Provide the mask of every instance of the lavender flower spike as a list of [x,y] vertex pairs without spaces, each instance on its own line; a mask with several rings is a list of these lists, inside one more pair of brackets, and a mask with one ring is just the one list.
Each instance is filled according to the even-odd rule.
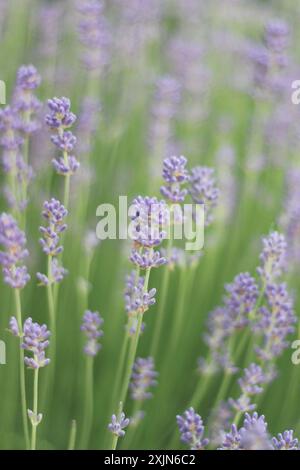
[[210,440],[203,438],[204,430],[203,422],[201,416],[196,413],[191,406],[182,416],[178,415],[176,417],[179,430],[181,434],[181,441],[189,445],[191,450],[203,450],[208,444]]
[[25,357],[24,360],[25,364],[28,368],[37,369],[45,366],[49,364],[50,359],[46,358],[45,353],[45,349],[49,346],[49,342],[50,332],[45,324],[40,326],[38,323],[34,323],[30,317],[24,322],[23,333],[23,342],[21,346],[23,349],[32,353],[33,353],[33,357]]
[[152,357],[144,358],[138,358],[133,366],[132,379],[130,386],[131,390],[131,395],[134,400],[143,400],[152,398],[152,393],[148,389],[152,386],[156,386],[157,384],[156,377],[157,379],[158,373],[154,369],[154,361]]
[[56,199],[52,198],[51,200],[44,203],[43,210],[42,214],[44,218],[48,223],[47,227],[40,226],[40,230],[43,236],[40,240],[43,250],[46,254],[52,256],[56,256],[63,251],[63,247],[59,245],[59,236],[67,227],[64,220],[68,213],[64,206]]
[[273,280],[279,276],[282,272],[283,267],[285,259],[287,246],[286,244],[285,237],[281,234],[275,231],[271,233],[268,237],[263,238],[263,249],[260,256],[261,266],[257,269],[262,278],[265,283],[267,283]]
[[193,200],[197,204],[204,204],[205,208],[205,223],[208,227],[213,219],[212,213],[214,208],[216,207],[219,195],[219,191],[216,186],[213,168],[199,166],[192,169],[190,179],[190,187],[189,191]]
[[5,213],[2,213],[0,217],[0,245],[4,246],[4,251],[0,251],[0,264],[1,264],[5,282],[13,288],[18,289],[23,289],[30,279],[26,266],[18,264],[28,255],[28,251],[25,247],[26,243],[26,238],[24,232],[20,230],[15,220],[12,216]]
[[36,69],[33,65],[24,65],[19,68],[17,75],[17,80],[13,98],[13,106],[18,113],[18,129],[26,135],[29,135],[39,129],[40,125],[39,121],[34,116],[41,108],[41,102],[33,95],[33,91],[41,84],[41,78]]
[[189,180],[189,175],[186,168],[187,160],[184,156],[175,157],[177,156],[173,156],[165,159],[163,163],[163,177],[166,183],[160,190],[162,195],[167,199],[175,203],[179,202],[183,202],[188,191],[181,186]]
[[275,450],[300,450],[300,447],[299,440],[293,436],[294,431],[292,430],[287,430],[283,432],[283,434],[279,433],[277,436],[272,438],[272,443]]
[[108,426],[109,431],[113,434],[118,437],[122,437],[126,434],[125,433],[124,429],[129,425],[130,419],[126,418],[124,413],[123,411],[118,419],[114,413],[112,416],[111,421]]
[[71,103],[69,99],[65,97],[59,98],[54,97],[53,99],[48,100],[48,105],[50,113],[46,115],[45,121],[49,128],[56,132],[51,137],[52,143],[62,152],[62,156],[53,160],[52,162],[54,167],[58,174],[65,176],[73,175],[78,169],[80,165],[75,156],[70,153],[74,150],[76,142],[76,138],[69,129],[74,123],[77,116],[70,111]]
[[103,331],[101,330],[101,326],[104,320],[99,314],[98,312],[94,312],[87,310],[83,317],[83,322],[81,326],[81,331],[85,332],[87,339],[87,343],[85,346],[84,351],[87,355],[92,356],[96,356],[97,352],[100,350],[101,346],[98,342],[98,339],[103,335]]

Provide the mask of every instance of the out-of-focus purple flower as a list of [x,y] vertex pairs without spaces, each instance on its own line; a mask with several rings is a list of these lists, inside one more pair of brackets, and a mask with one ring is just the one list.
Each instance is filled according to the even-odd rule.
[[269,436],[267,432],[267,424],[263,415],[259,416],[256,411],[251,415],[245,412],[245,417],[243,426],[240,431],[241,441],[241,445],[244,450],[272,450],[272,447]]
[[36,69],[33,65],[30,65],[26,66],[24,65],[19,68],[17,75],[17,87],[18,87],[24,90],[30,90],[35,89],[39,86],[41,82],[41,78]]
[[23,289],[29,281],[30,279],[30,275],[28,274],[27,267],[25,266],[14,266],[14,267],[7,268],[9,267],[3,267],[3,271],[4,281],[5,282],[11,287],[15,289]]
[[5,251],[0,251],[0,263],[5,267],[10,267],[18,263],[24,259],[28,255],[28,251],[25,247],[26,243],[26,238],[24,232],[20,230],[15,220],[10,214],[2,213],[0,217],[0,244],[4,247]]
[[213,219],[212,213],[217,204],[219,195],[219,191],[216,185],[214,173],[214,169],[213,168],[197,166],[191,170],[190,182],[190,186],[189,191],[193,200],[197,204],[203,204],[205,209],[205,225],[209,226]]
[[143,313],[148,310],[151,305],[155,304],[155,299],[156,289],[154,288],[147,292],[144,291],[144,278],[140,276],[136,280],[136,275],[135,271],[132,271],[131,274],[126,277],[126,288],[124,294],[125,304],[125,308],[128,315],[131,316]]
[[152,393],[149,392],[149,388],[157,385],[156,379],[158,374],[154,369],[154,361],[152,357],[146,358],[137,358],[133,367],[130,386],[131,390],[131,395],[133,400],[137,400],[139,401],[149,399],[152,397]]
[[108,426],[109,431],[113,434],[119,437],[124,437],[125,433],[124,429],[128,426],[130,422],[129,418],[126,418],[124,413],[122,412],[118,418],[114,413],[112,416],[111,421]]
[[263,392],[262,385],[270,381],[272,377],[264,373],[263,369],[257,364],[251,363],[248,367],[244,369],[244,374],[238,381],[242,393],[240,397],[236,400],[230,399],[229,403],[236,411],[240,412],[244,412],[254,410],[256,407],[256,405],[251,403],[251,397],[252,397]]
[[19,328],[17,320],[13,315],[10,319],[9,324],[9,330],[14,336],[18,337],[23,333],[19,331]]
[[241,328],[248,324],[248,315],[255,307],[258,297],[258,287],[254,278],[247,272],[245,273],[241,273],[235,277],[233,283],[225,285],[225,289],[227,294],[224,298],[224,305],[225,305],[232,323],[232,328],[237,329]]
[[165,185],[160,188],[162,194],[166,199],[175,203],[179,202],[183,202],[188,192],[186,188],[182,188],[182,185],[189,180],[189,175],[186,168],[187,160],[184,156],[175,157],[177,156],[173,156],[165,159],[163,163],[163,177],[166,183]]
[[96,137],[95,134],[97,129],[99,125],[101,110],[101,106],[99,102],[95,99],[87,97],[82,101],[81,108],[79,113],[79,117],[77,129],[78,141],[78,151],[80,155],[89,154],[92,149],[93,144]]
[[293,430],[287,430],[283,432],[283,434],[279,433],[277,436],[272,438],[272,443],[275,450],[300,450],[299,440],[293,436],[294,432]]
[[80,40],[84,47],[84,51],[82,55],[82,61],[87,69],[94,72],[101,73],[105,67],[109,64],[110,54],[111,35],[110,26],[105,16],[103,0],[79,0],[77,3],[78,10],[81,15],[79,23],[79,30]]
[[190,447],[191,450],[201,450],[205,448],[208,444],[209,440],[203,437],[204,435],[204,429],[203,422],[201,416],[196,413],[192,407],[185,411],[183,415],[176,415],[177,422],[181,436],[181,440]]
[[0,263],[3,269],[4,281],[13,288],[18,289],[23,289],[30,279],[26,266],[23,265],[19,266],[19,263],[23,261],[28,255],[28,250],[25,248],[26,244],[26,238],[24,232],[20,230],[14,218],[6,213],[2,213],[0,217],[0,244],[4,249],[4,251],[0,251]]
[[243,393],[247,395],[254,395],[262,393],[263,389],[261,386],[268,381],[261,367],[255,363],[251,363],[244,371],[244,376],[237,381]]
[[297,270],[300,265],[300,236],[299,238],[300,229],[300,168],[296,167],[291,169],[287,173],[286,183],[287,191],[283,215],[281,221],[287,241],[287,263],[290,268]]
[[268,306],[261,307],[258,311],[257,316],[257,320],[253,327],[254,332],[264,338],[261,345],[256,347],[256,352],[259,358],[266,361],[271,360],[280,355],[283,350],[288,346],[287,336],[294,331],[294,325],[296,322],[293,306],[293,300],[287,292],[286,286],[283,282],[282,284],[269,284],[266,289],[266,295]]
[[103,336],[103,332],[101,329],[104,320],[99,314],[98,312],[93,312],[88,310],[84,312],[83,321],[81,327],[81,331],[85,332],[87,338],[87,342],[84,348],[85,353],[90,356],[96,356],[101,347],[98,341],[101,336]]
[[288,24],[284,21],[279,19],[273,20],[268,22],[265,27],[265,40],[267,48],[272,52],[279,54],[284,52],[287,47],[288,43],[289,33],[289,28]]
[[271,233],[268,237],[263,238],[262,242],[263,244],[263,250],[260,256],[261,266],[257,269],[262,278],[265,283],[270,282],[280,275],[284,266],[284,264],[286,253],[286,243],[284,235],[281,234],[275,231]]
[[33,93],[33,91],[41,84],[41,78],[36,69],[33,65],[22,65],[17,72],[17,79],[13,97],[13,106],[17,114],[17,128],[26,135],[30,135],[40,128],[40,123],[38,119],[36,119],[36,114],[41,110],[41,103]]
[[177,80],[169,76],[159,77],[156,83],[156,88],[153,105],[152,106],[152,119],[151,123],[149,141],[153,157],[155,158],[158,169],[161,167],[161,158],[167,158],[167,150],[170,144],[173,134],[173,121],[177,111],[180,98],[180,86]]
[[50,332],[45,324],[41,325],[33,322],[31,318],[25,319],[23,330],[23,341],[21,347],[25,350],[33,353],[33,357],[25,357],[24,360],[25,364],[28,368],[37,369],[44,366],[49,365],[50,359],[46,358],[45,353],[45,349],[49,346],[49,342]]

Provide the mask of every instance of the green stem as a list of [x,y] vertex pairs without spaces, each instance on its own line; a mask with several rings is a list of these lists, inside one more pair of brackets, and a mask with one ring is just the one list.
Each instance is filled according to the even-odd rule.
[[85,398],[84,419],[82,429],[82,434],[80,446],[81,449],[85,449],[88,445],[92,426],[93,416],[93,370],[94,358],[91,356],[86,356],[85,379]]
[[71,425],[69,441],[68,446],[68,450],[74,450],[75,448],[76,437],[77,431],[77,425],[76,420],[72,420]]
[[[159,341],[163,324],[164,315],[166,310],[166,303],[169,283],[170,275],[170,270],[168,264],[165,268],[163,276],[162,285],[161,295],[159,299],[158,310],[157,309],[156,322],[154,328],[154,332],[152,338],[152,342],[150,350],[150,354],[153,358],[156,355],[159,343]],[[167,258],[169,258],[170,253],[172,245],[172,241],[171,236],[168,241],[167,254]]]
[[[25,438],[26,449],[29,449],[29,432],[27,416],[27,412],[26,389],[25,376],[24,355],[24,351],[21,346],[22,342],[22,335],[20,337],[19,359],[20,361],[19,369],[20,383],[21,402],[22,410],[22,415],[24,436]],[[16,314],[19,331],[21,335],[23,330],[22,320],[21,305],[20,293],[19,289],[14,289],[15,298]]]
[[[126,370],[122,389],[121,390],[119,412],[119,417],[123,410],[125,403],[129,387],[132,370],[137,350],[143,319],[143,313],[139,313],[138,322],[136,330],[131,342],[129,352]],[[144,285],[144,289],[143,287],[144,292],[148,292],[148,287],[151,269],[152,268],[147,268],[145,276]],[[118,436],[113,435],[112,450],[116,449],[118,441]]]
[[[39,368],[34,369],[34,383],[33,410],[34,416],[37,417],[38,415],[38,384]],[[36,423],[37,424],[32,424],[32,431],[31,446],[31,450],[36,450],[36,444],[37,428],[38,424]]]

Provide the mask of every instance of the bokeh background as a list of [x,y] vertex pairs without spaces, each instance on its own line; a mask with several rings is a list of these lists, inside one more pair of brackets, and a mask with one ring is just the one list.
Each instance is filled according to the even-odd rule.
[[[106,0],[102,14],[102,63],[96,74],[83,64],[93,51],[84,44],[78,26],[82,18],[74,0],[0,0],[0,78],[7,84],[7,103],[13,91],[17,69],[23,64],[33,64],[42,76],[42,83],[36,93],[42,103],[54,96],[68,96],[78,119],[73,131],[78,138],[77,156],[81,164],[80,172],[72,178],[68,228],[64,241],[64,264],[70,273],[60,286],[57,316],[57,352],[54,391],[41,405],[44,417],[39,429],[39,448],[67,448],[71,422],[75,418],[80,429],[85,400],[83,339],[80,326],[84,308],[99,310],[104,319],[103,347],[95,360],[93,425],[89,448],[108,447],[107,425],[111,412],[111,401],[126,317],[123,300],[124,278],[131,266],[128,260],[129,244],[123,241],[103,241],[93,251],[90,264],[85,244],[87,233],[96,229],[96,207],[103,202],[117,204],[119,195],[159,195],[163,157],[175,154],[187,156],[190,166],[207,165],[215,168],[220,197],[213,222],[206,232],[205,246],[201,258],[195,262],[176,265],[170,274],[162,331],[154,357],[159,379],[153,398],[144,404],[145,416],[141,424],[119,443],[120,448],[162,449],[181,446],[175,416],[186,409],[202,377],[197,370],[197,357],[207,354],[203,337],[209,312],[222,302],[225,284],[241,271],[248,271],[255,275],[261,249],[261,237],[276,229],[286,232],[285,217],[291,187],[290,178],[300,166],[299,107],[291,103],[291,82],[300,78],[299,57],[299,24],[300,6],[296,1],[190,0]],[[30,256],[27,262],[32,279],[22,294],[24,315],[48,323],[46,290],[36,284],[35,273],[44,269],[45,259],[38,241],[42,202],[51,196],[62,197],[62,179],[54,173],[51,163],[55,151],[43,121],[45,107],[41,114],[42,127],[31,137],[29,154],[35,177],[30,184],[26,231]],[[18,354],[16,341],[7,330],[9,317],[15,313],[11,290],[0,280],[0,337],[7,345],[7,365],[0,365],[0,445],[2,449],[23,447],[18,376]],[[286,428],[300,429],[298,400],[300,368],[291,363],[291,348],[287,349],[278,362],[279,376],[266,389],[259,404],[259,412],[264,414],[274,434]],[[264,46],[264,26],[273,19],[285,21],[289,29],[282,66],[272,71],[270,83],[261,84],[263,64],[256,57]],[[144,357],[150,354],[164,273],[164,267],[151,274],[151,287],[157,287],[157,303],[145,316],[146,328],[139,345],[138,355]],[[205,421],[210,417],[223,377],[217,373],[197,410]],[[286,276],[297,303],[299,264],[295,251],[289,262]],[[238,387],[234,377],[226,396],[237,396]],[[29,370],[27,377],[28,397],[32,395],[32,377]],[[41,396],[44,388],[46,369],[40,373]],[[1,196],[1,211],[8,211],[7,202]],[[128,400],[126,410],[129,415],[133,404]],[[172,89],[163,77],[174,80]],[[1,187],[6,175],[1,171]],[[91,112],[88,99],[95,105]],[[297,243],[298,232],[291,243]],[[297,339],[297,331],[289,339]],[[239,367],[245,366],[241,357]]]

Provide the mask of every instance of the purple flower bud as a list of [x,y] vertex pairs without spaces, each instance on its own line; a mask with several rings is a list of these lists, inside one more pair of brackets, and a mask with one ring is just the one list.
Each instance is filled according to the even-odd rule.
[[283,432],[283,434],[279,433],[277,436],[272,438],[272,443],[275,450],[300,450],[299,440],[293,436],[294,431],[292,430],[287,430]]
[[138,314],[143,313],[148,310],[151,305],[155,304],[155,299],[156,289],[154,288],[147,292],[144,291],[144,283],[145,281],[143,277],[139,277],[136,281],[136,275],[135,271],[132,271],[131,274],[126,277],[126,287],[124,295],[126,312],[131,316]]
[[167,199],[173,202],[183,202],[188,191],[182,188],[182,184],[186,183],[189,179],[189,175],[186,169],[187,159],[183,156],[177,157],[172,155],[172,157],[165,159],[163,165],[163,177],[167,184],[161,187],[161,194]]
[[178,415],[176,416],[177,422],[181,436],[181,440],[186,444],[188,444],[191,450],[201,450],[205,448],[208,444],[210,440],[203,438],[204,432],[204,428],[202,419],[200,415],[196,414],[193,408],[191,406],[182,416]]
[[33,353],[33,357],[25,357],[24,360],[26,366],[30,368],[36,369],[48,365],[51,359],[47,359],[45,355],[45,349],[49,346],[49,342],[50,332],[45,324],[40,326],[38,323],[34,323],[31,318],[25,319],[23,330],[23,342],[21,346],[24,350]]
[[88,310],[84,313],[81,329],[86,334],[87,338],[87,342],[85,346],[84,351],[87,355],[92,356],[96,356],[101,347],[102,346],[98,343],[98,339],[103,335],[103,331],[101,330],[101,326],[104,320],[99,314],[98,312],[92,312]]
[[137,358],[133,367],[130,386],[131,390],[131,395],[133,400],[143,400],[150,399],[153,393],[149,392],[149,388],[157,385],[156,379],[158,374],[154,369],[154,361],[152,357],[144,358]]
[[130,419],[126,418],[124,413],[122,412],[119,418],[114,414],[112,416],[111,421],[108,426],[109,431],[115,435],[119,437],[124,437],[125,433],[124,429],[129,425]]
[[26,66],[24,65],[19,68],[17,75],[17,86],[25,90],[29,90],[36,89],[41,83],[41,78],[36,69],[33,65],[30,65]]
[[70,127],[74,124],[76,120],[76,116],[70,111],[71,103],[69,99],[65,97],[59,98],[55,97],[48,100],[48,106],[51,113],[47,114],[45,120],[47,125],[52,129],[60,129],[64,130]]
[[9,324],[9,330],[14,336],[19,337],[20,335],[20,333],[18,323],[15,317],[13,315],[10,319]]
[[165,258],[161,256],[159,251],[154,251],[151,249],[147,249],[142,252],[141,254],[140,252],[136,250],[132,250],[131,254],[130,259],[132,263],[138,266],[142,269],[156,268],[166,263],[166,259]]
[[216,207],[218,200],[219,195],[219,191],[216,186],[214,174],[214,169],[212,168],[198,166],[191,170],[190,183],[190,187],[189,191],[193,200],[197,204],[204,204],[205,210],[205,225],[209,225],[213,221],[212,210]]
[[261,255],[260,254],[261,267],[257,268],[259,273],[265,282],[269,282],[281,275],[284,264],[286,253],[286,244],[285,237],[281,234],[275,231],[271,233],[268,237],[263,238],[262,242],[263,244],[263,249]]

